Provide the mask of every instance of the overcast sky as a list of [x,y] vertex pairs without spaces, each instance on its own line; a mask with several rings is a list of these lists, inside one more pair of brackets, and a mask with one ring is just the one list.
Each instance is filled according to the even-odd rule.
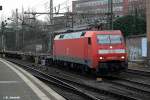
[[[14,11],[17,7],[20,13],[22,10],[23,7],[25,12],[28,8],[34,9],[38,12],[46,12],[48,11],[49,3],[50,0],[0,0],[0,5],[4,6],[3,7],[3,9],[4,10],[0,11],[0,20],[4,20],[8,18],[8,16],[9,18],[13,9]],[[62,4],[63,2],[63,5],[61,7],[63,8],[67,5],[71,6],[69,5],[71,5],[71,1],[74,1],[72,0],[53,0],[54,4],[54,6],[59,5],[57,4]],[[66,9],[62,9],[64,10]]]

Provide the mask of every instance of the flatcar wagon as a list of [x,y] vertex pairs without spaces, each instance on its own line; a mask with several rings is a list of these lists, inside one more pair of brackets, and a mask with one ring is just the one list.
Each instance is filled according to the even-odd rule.
[[113,72],[123,71],[127,69],[128,65],[127,61],[127,57],[126,48],[123,36],[121,31],[117,30],[112,30],[108,31],[90,31],[76,32],[61,34],[55,36],[53,44],[53,61],[60,62],[63,64],[69,64],[72,66],[80,66],[81,68],[82,69],[86,71],[90,70],[94,70],[99,73],[104,74],[110,73]]

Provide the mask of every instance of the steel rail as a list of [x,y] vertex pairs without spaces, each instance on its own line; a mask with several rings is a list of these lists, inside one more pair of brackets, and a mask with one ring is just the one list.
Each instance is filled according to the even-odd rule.
[[[19,63],[11,60],[11,62],[12,62],[16,64],[21,66],[26,67],[26,69],[34,71],[34,73],[40,73],[40,75],[42,75],[48,78],[52,78],[54,80],[58,82],[58,81],[62,84],[72,88],[72,89],[82,93],[83,94],[88,97],[92,99],[93,100],[102,100],[103,98],[100,99],[95,97],[94,96],[87,93],[85,93],[85,91],[80,90],[72,85],[68,84],[68,83],[72,83],[78,85],[78,86],[82,86],[89,89],[93,90],[101,94],[110,95],[116,98],[121,99],[119,98],[123,99],[127,100],[125,99],[130,100],[137,100],[137,98],[133,97],[123,94],[122,94],[115,92],[108,91],[104,89],[100,88],[98,88],[87,85],[76,82],[71,81],[66,79],[63,79],[59,77],[59,78],[55,76],[44,73],[43,72],[38,70],[25,65]],[[69,81],[67,83],[65,82],[63,81]]]
[[139,70],[129,69],[128,68],[127,73],[136,74],[134,75],[139,75],[143,76],[150,77],[150,72],[143,71]]
[[12,61],[10,61],[18,65],[23,66],[26,70],[31,71],[34,76],[50,83],[66,89],[68,89],[79,95],[81,95],[90,100],[102,100],[104,99],[94,97],[93,95],[86,93],[86,92],[79,89],[61,80],[54,76],[46,74],[41,71],[38,70],[25,65],[23,65],[19,63]]

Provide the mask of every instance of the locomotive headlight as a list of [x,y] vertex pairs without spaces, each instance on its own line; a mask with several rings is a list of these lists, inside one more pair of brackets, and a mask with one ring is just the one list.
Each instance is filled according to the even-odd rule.
[[104,59],[102,58],[104,57],[100,57],[100,60]]
[[120,58],[125,59],[125,57],[123,56]]

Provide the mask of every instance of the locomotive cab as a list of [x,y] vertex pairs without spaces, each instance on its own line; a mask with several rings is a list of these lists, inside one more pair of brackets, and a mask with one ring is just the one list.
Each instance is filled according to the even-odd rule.
[[97,32],[97,34],[95,36],[96,47],[97,55],[96,55],[97,66],[96,70],[97,70],[101,73],[115,72],[118,71],[126,70],[128,65],[127,62],[127,57],[126,48],[122,33],[120,32],[122,31],[106,31],[104,32]]

